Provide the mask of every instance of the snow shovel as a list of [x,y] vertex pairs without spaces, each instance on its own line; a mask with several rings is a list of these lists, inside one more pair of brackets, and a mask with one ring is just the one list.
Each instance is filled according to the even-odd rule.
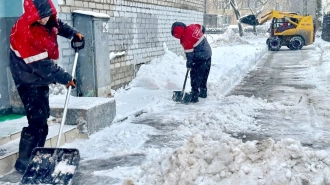
[[190,93],[184,93],[186,83],[189,71],[190,71],[188,68],[186,73],[184,82],[182,91],[174,91],[172,96],[172,100],[176,102],[187,103],[189,103],[191,99],[191,97]]
[[251,14],[251,15],[244,16],[239,19],[239,22],[253,26],[255,26],[259,25],[259,23],[255,15]]
[[[38,147],[33,150],[27,169],[24,174],[21,180],[21,184],[61,184],[68,185],[72,183],[72,179],[79,166],[80,156],[78,149],[66,148],[59,148],[60,143],[64,124],[66,117],[69,99],[71,92],[72,88],[73,87],[69,86],[66,96],[64,107],[63,115],[59,131],[57,143],[55,148],[48,148]],[[84,40],[78,41],[72,40],[71,43],[72,48],[75,49],[75,57],[73,65],[72,76],[73,78],[75,75],[76,68],[78,57],[78,51],[84,48]]]

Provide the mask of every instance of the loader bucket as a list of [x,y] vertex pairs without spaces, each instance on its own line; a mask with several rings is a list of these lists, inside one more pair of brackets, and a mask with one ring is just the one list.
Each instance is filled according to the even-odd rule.
[[39,147],[41,148],[36,148],[32,151],[32,155],[26,171],[25,172],[21,180],[21,184],[58,184],[69,185],[72,183],[72,179],[79,166],[80,155],[78,149],[60,148],[43,148]]
[[253,26],[259,25],[258,21],[255,15],[251,14],[252,15],[248,15],[240,18],[239,21],[239,22]]

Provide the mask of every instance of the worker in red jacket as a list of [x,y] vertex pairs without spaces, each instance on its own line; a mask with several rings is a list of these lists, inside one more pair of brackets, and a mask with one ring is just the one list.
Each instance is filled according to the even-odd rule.
[[22,129],[19,147],[19,155],[15,165],[17,171],[24,173],[28,165],[32,150],[36,147],[44,147],[45,142],[48,134],[48,129],[47,120],[50,116],[49,97],[49,84],[56,83],[74,87],[75,83],[71,75],[58,66],[52,61],[59,58],[59,53],[57,39],[57,35],[81,41],[84,37],[77,30],[66,24],[56,17],[57,12],[51,0],[24,0],[24,13],[17,21],[12,28],[10,36],[10,70],[20,97],[25,109],[28,122],[28,126]]
[[181,40],[179,41],[183,47],[187,59],[186,66],[190,70],[191,86],[191,93],[192,95],[191,102],[195,103],[198,102],[198,97],[205,98],[207,97],[207,81],[209,74],[211,65],[211,61],[212,51],[210,46],[205,36],[204,37],[205,29],[203,25],[197,24],[191,24],[187,26],[181,22],[176,22],[172,24],[171,34],[176,38]]

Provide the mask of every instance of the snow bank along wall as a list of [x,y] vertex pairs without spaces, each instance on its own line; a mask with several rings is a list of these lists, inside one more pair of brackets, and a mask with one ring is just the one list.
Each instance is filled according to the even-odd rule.
[[[125,55],[115,58],[110,61],[111,85],[111,89],[118,89],[131,81],[135,77],[136,73],[141,65],[149,62],[154,58],[164,54],[163,43],[165,42],[167,46],[170,50],[182,55],[183,51],[178,40],[173,38],[170,31],[172,23],[176,21],[181,21],[187,24],[194,23],[203,23],[203,1],[197,0],[129,0],[131,1],[120,0],[59,0],[59,16],[66,21],[72,22],[72,17],[71,13],[75,10],[81,10],[90,11],[108,14],[110,16],[109,27],[109,52],[115,53],[125,51]],[[69,43],[61,42],[62,50],[62,60],[58,60],[60,65],[68,65],[72,64],[73,54],[69,47]],[[66,67],[67,70],[72,67]]]
[[[108,14],[110,16],[109,25],[109,52],[115,53],[124,51],[125,55],[113,59],[109,61],[111,78],[111,89],[117,89],[129,83],[135,76],[140,66],[151,61],[155,57],[160,56],[164,54],[163,43],[165,43],[170,50],[175,52],[180,55],[184,54],[178,40],[172,37],[170,31],[172,23],[176,21],[181,21],[187,24],[203,22],[203,1],[197,0],[132,0],[128,1],[122,0],[52,0],[58,11],[58,15],[63,21],[73,25],[72,12],[75,10],[82,10]],[[0,0],[0,39],[0,48],[0,85],[0,116],[12,112],[12,109],[18,108],[17,112],[21,112],[22,106],[15,87],[13,86],[11,76],[9,72],[9,35],[12,26],[18,18],[23,12],[22,4],[24,0]],[[58,63],[66,70],[71,73],[74,57],[74,52],[70,45],[70,41],[59,36],[60,56]],[[56,94],[57,92],[50,90],[51,93]]]

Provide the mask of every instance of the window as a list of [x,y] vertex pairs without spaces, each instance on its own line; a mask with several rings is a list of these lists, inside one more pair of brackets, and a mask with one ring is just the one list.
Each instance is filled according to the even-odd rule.
[[249,9],[249,1],[247,0],[243,0],[242,8],[245,9]]
[[229,16],[225,16],[224,23],[224,24],[229,25],[230,25],[231,21],[231,17]]
[[276,3],[275,8],[276,10],[280,10],[280,6],[279,3]]
[[259,1],[255,1],[254,3],[254,7],[257,8],[259,7],[259,3],[261,3]]
[[251,9],[258,8],[259,2],[256,0],[243,0],[242,7],[244,9],[248,9],[253,8]]
[[217,19],[218,19],[218,23],[217,23],[219,27],[225,27],[231,24],[231,16],[225,15],[219,15]]
[[217,3],[217,7],[219,10],[230,9],[230,5],[228,4],[225,3],[227,2],[219,1]]

